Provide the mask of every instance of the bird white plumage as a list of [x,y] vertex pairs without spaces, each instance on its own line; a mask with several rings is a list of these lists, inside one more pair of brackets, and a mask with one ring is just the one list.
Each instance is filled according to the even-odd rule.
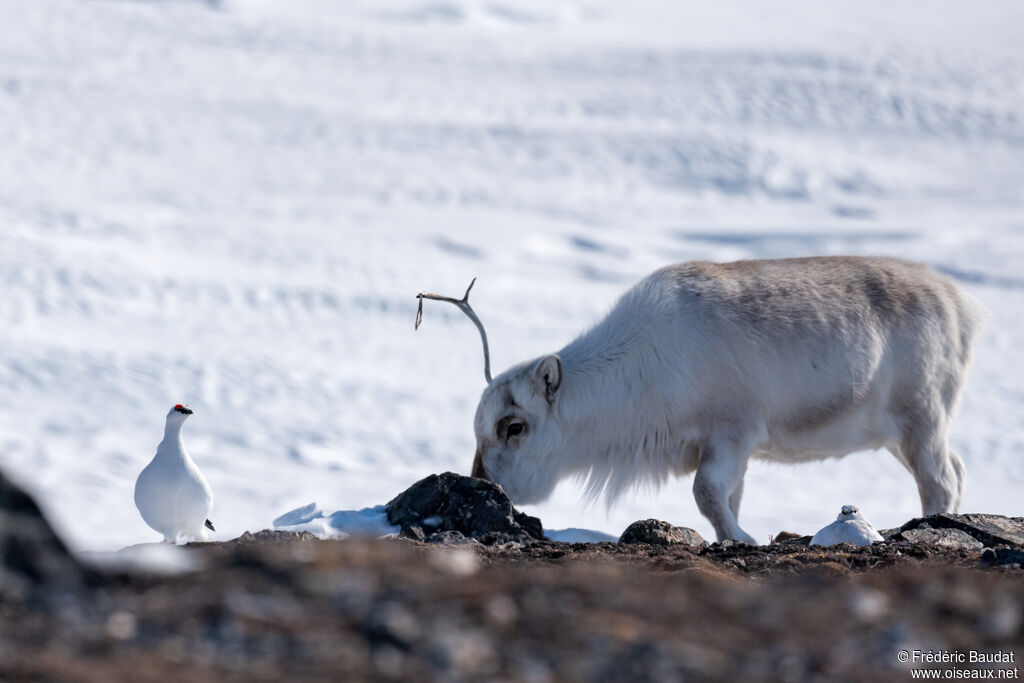
[[882,537],[855,505],[844,505],[836,520],[816,533],[811,540],[810,545],[830,546],[845,543],[850,543],[857,546],[867,546],[877,541],[884,541]]
[[207,540],[206,528],[214,528],[208,519],[213,503],[213,495],[205,478],[186,450],[181,434],[182,425],[193,411],[186,406],[179,404],[171,408],[167,416],[164,437],[158,446],[155,456],[139,475],[135,486],[134,499],[144,521],[152,528],[163,535],[165,541],[174,543],[189,539]]

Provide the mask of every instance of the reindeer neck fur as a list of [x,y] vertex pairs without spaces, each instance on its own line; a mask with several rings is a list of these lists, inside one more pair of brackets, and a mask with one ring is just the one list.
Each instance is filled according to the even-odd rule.
[[679,362],[687,347],[686,339],[672,345],[673,362],[667,363],[665,344],[657,345],[659,322],[649,316],[652,291],[638,288],[629,292],[603,321],[558,352],[563,364],[563,382],[554,412],[562,427],[563,438],[556,451],[566,458],[566,471],[587,479],[588,494],[592,497],[605,493],[609,504],[632,487],[642,485],[659,486],[671,476],[692,472],[697,467],[697,449],[692,446],[699,437],[697,429],[686,429],[679,418],[690,411],[683,397],[651,389],[666,385],[657,379],[667,373],[676,375],[675,386],[689,363]]

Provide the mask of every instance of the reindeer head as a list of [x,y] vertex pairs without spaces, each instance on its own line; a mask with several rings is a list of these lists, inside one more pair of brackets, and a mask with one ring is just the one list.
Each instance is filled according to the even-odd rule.
[[521,504],[541,501],[550,495],[558,479],[560,459],[549,457],[557,447],[559,431],[553,418],[562,376],[562,363],[556,354],[515,366],[493,380],[490,373],[489,350],[485,328],[469,304],[469,293],[475,283],[475,277],[461,299],[426,293],[418,293],[419,305],[416,320],[416,329],[422,321],[423,299],[444,301],[454,304],[468,316],[478,328],[483,341],[486,387],[480,400],[474,422],[477,446],[471,475],[500,484],[514,501]]
[[559,444],[560,429],[555,413],[562,376],[562,366],[558,355],[551,355],[513,367],[494,379],[483,392],[474,420],[477,448],[471,475],[499,483],[516,503],[523,504],[539,502],[551,494],[558,479],[562,459],[551,456]]

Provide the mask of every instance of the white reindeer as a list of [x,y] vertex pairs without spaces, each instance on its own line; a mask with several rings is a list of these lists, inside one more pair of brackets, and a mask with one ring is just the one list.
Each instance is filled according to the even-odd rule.
[[587,477],[591,494],[605,493],[611,501],[637,483],[663,484],[669,477],[694,473],[693,491],[699,509],[714,527],[718,538],[757,543],[737,523],[746,467],[750,457],[791,464],[841,456],[860,450],[886,448],[915,476],[925,515],[960,509],[966,479],[963,462],[946,443],[951,418],[970,363],[972,343],[984,316],[981,308],[950,279],[920,264],[890,258],[816,257],[727,263],[691,262],[659,269],[625,293],[606,318],[556,353],[522,363],[491,379],[486,334],[467,301],[421,293],[419,323],[423,297],[456,303],[477,325],[483,337],[487,380],[474,420],[477,446],[472,475],[499,483],[517,504],[538,503],[550,495],[559,480],[570,475]]

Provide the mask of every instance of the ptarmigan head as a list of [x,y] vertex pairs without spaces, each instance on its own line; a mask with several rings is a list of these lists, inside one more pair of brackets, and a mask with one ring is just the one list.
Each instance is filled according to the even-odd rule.
[[837,521],[847,521],[855,519],[861,519],[862,517],[858,507],[853,505],[844,505],[841,509],[840,513],[837,517]]
[[186,418],[194,412],[187,404],[175,404],[170,410],[167,416],[168,422],[174,422],[183,423]]

